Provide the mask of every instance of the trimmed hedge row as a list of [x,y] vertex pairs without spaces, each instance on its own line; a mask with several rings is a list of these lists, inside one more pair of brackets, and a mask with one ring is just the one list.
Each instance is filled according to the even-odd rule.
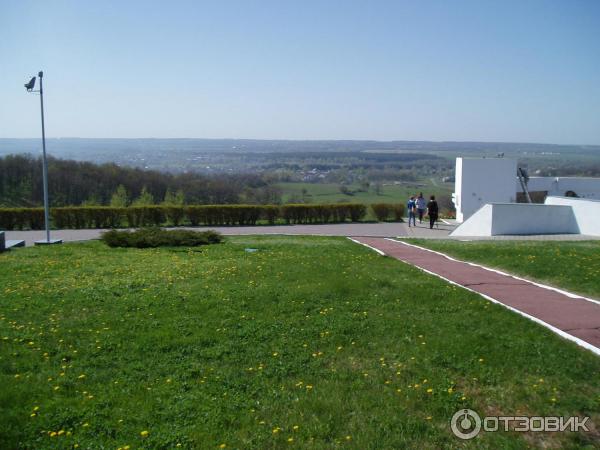
[[384,221],[392,219],[396,221],[400,221],[403,219],[405,212],[405,204],[378,203],[373,205],[372,203],[371,208],[374,214],[378,221]]
[[[362,204],[292,204],[279,206],[271,205],[196,205],[168,206],[162,205],[118,208],[106,206],[74,207],[57,207],[50,210],[52,223],[55,228],[97,228],[140,227],[190,224],[194,226],[204,225],[208,226],[225,225],[254,225],[260,220],[273,224],[280,220],[290,224],[343,222],[349,220],[353,222],[360,221],[366,216],[367,206]],[[0,208],[0,229],[11,230],[34,229],[44,229],[44,208]]]

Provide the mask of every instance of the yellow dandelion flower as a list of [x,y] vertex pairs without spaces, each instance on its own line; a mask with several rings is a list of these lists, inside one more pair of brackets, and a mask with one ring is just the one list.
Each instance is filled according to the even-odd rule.
[[140,432],[140,436],[143,438],[145,438],[149,435],[149,431],[145,430],[144,430]]

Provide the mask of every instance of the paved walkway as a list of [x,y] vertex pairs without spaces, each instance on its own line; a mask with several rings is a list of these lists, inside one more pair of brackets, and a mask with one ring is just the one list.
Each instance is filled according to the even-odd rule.
[[468,263],[455,260],[442,254],[401,242],[383,238],[357,237],[354,240],[378,250],[383,253],[410,264],[483,295],[492,300],[502,304],[527,316],[566,338],[574,341],[600,355],[600,302],[588,299],[559,290],[541,286],[531,282]]
[[[225,235],[267,235],[271,234],[290,235],[347,236],[392,237],[409,237],[431,239],[480,240],[581,240],[600,239],[600,236],[573,235],[550,235],[500,236],[465,238],[453,238],[448,235],[458,226],[454,220],[440,221],[432,231],[425,222],[414,227],[408,227],[407,223],[350,223],[332,224],[256,226],[204,227],[184,227],[186,228],[201,231],[209,229],[213,229]],[[61,239],[65,242],[82,241],[95,239],[99,238],[104,229],[65,229],[63,230],[51,230],[52,238]],[[6,239],[15,240],[24,240],[27,246],[33,245],[34,241],[45,239],[45,233],[42,229],[31,231],[5,231]]]
[[[427,238],[446,238],[456,226],[443,223],[440,223],[438,227],[431,230],[423,224],[416,227],[408,227],[406,223],[343,223],[339,224],[301,225],[249,226],[213,227],[202,227],[188,228],[200,231],[211,229],[218,231],[225,235],[260,235],[277,234],[300,235],[337,236],[349,236],[354,235],[384,237],[395,237],[399,236]],[[61,239],[66,242],[98,239],[105,230],[99,229],[66,229],[62,230],[51,230],[52,239]],[[31,231],[6,231],[6,239],[25,240],[27,246],[33,245],[34,241],[45,239],[45,232],[41,229]]]

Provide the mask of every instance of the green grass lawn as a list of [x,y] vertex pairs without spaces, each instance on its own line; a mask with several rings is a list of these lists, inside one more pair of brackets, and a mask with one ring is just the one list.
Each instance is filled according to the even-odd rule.
[[569,290],[584,295],[600,298],[600,241],[472,241],[468,242],[460,241],[412,239],[407,239],[408,242],[442,252],[460,259],[480,263],[490,267],[510,272],[514,274]]
[[597,447],[599,433],[486,433],[469,442],[460,441],[450,433],[449,419],[460,408],[470,407],[484,415],[589,415],[596,424],[600,417],[600,359],[540,326],[478,296],[342,238],[276,237],[236,237],[223,244],[195,249],[111,249],[98,242],[21,249],[0,255],[0,418],[0,448],[190,448],[352,448],[356,449],[469,447],[497,449],[542,446],[570,448]]

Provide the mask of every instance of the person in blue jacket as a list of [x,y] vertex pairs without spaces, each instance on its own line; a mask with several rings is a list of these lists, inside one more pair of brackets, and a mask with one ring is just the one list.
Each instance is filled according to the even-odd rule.
[[411,220],[412,222],[415,227],[416,225],[416,206],[415,197],[411,196],[407,204],[408,216],[408,226],[411,227]]

